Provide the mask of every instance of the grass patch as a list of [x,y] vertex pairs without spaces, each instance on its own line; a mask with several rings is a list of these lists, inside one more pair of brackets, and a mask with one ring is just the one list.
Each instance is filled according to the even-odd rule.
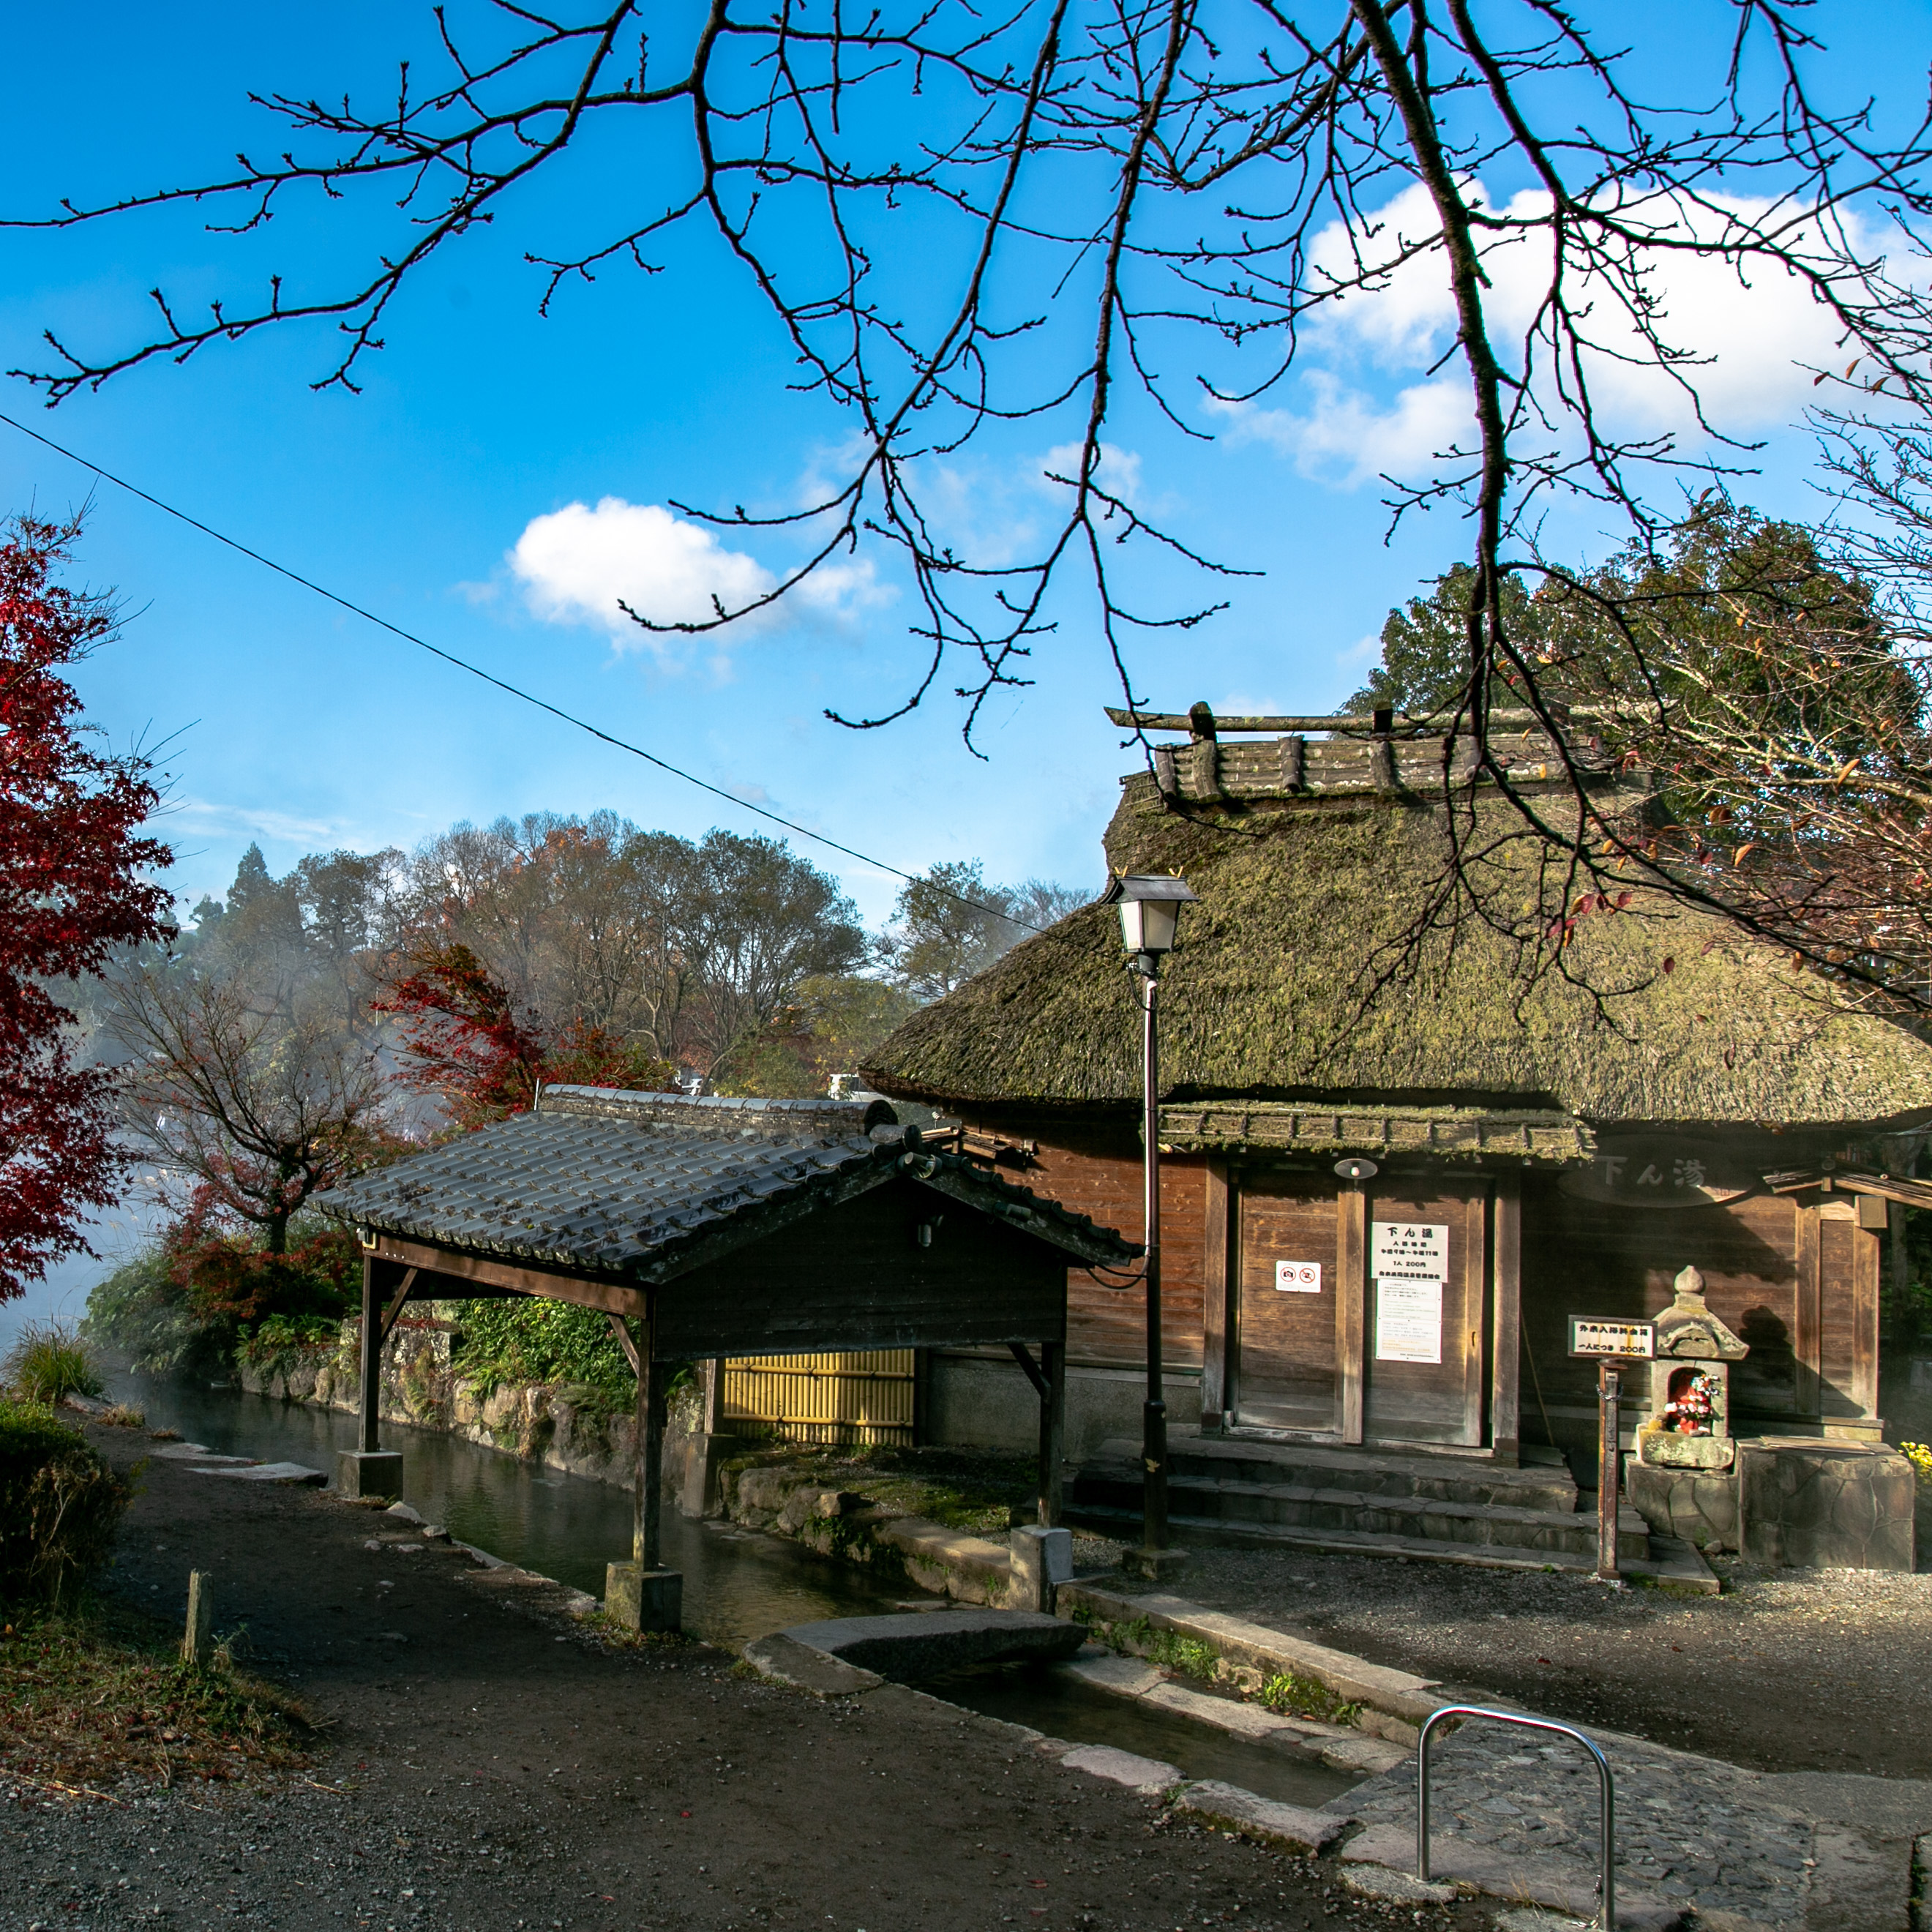
[[115,1403],[92,1417],[92,1420],[101,1425],[132,1429],[145,1429],[146,1424],[146,1413],[139,1408],[124,1403]]
[[74,1326],[55,1322],[31,1321],[23,1324],[0,1366],[0,1379],[28,1401],[52,1408],[72,1394],[98,1397],[105,1390],[91,1351]]
[[183,1665],[172,1642],[127,1614],[95,1610],[79,1616],[44,1616],[5,1625],[0,1636],[0,1773],[41,1784],[103,1786],[129,1779],[166,1786],[182,1778],[230,1780],[255,1768],[282,1769],[304,1765],[315,1727],[296,1699],[236,1670],[222,1653],[208,1666]]
[[1343,1727],[1352,1725],[1362,1708],[1359,1702],[1344,1700],[1321,1681],[1289,1671],[1268,1678],[1256,1694],[1258,1700],[1270,1709],[1285,1715],[1301,1715]]

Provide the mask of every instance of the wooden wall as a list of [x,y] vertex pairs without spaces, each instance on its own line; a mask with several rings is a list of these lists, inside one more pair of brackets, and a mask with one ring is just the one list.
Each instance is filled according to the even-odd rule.
[[[1142,1234],[1142,1155],[1136,1120],[1090,1123],[1004,1113],[966,1116],[968,1126],[1016,1142],[1030,1139],[1038,1146],[1035,1160],[1024,1168],[1002,1167],[1001,1175],[1138,1241]],[[1162,1161],[1163,1359],[1171,1366],[1197,1370],[1202,1364],[1207,1161],[1202,1155],[1173,1154]],[[1107,1279],[1076,1268],[1069,1271],[1067,1347],[1070,1366],[1127,1367],[1144,1364],[1144,1304],[1138,1285],[1123,1288],[1106,1286]]]
[[[1552,1175],[1526,1177],[1523,1217],[1522,1412],[1532,1439],[1562,1439],[1570,1433],[1557,1414],[1593,1408],[1594,1370],[1567,1356],[1567,1318],[1576,1314],[1648,1318],[1670,1304],[1678,1270],[1694,1264],[1704,1276],[1708,1304],[1751,1348],[1731,1372],[1732,1428],[1738,1435],[1876,1414],[1878,1238],[1858,1226],[1854,1203],[1844,1196],[1749,1195],[1727,1203],[1654,1211],[1582,1201],[1563,1192]],[[1552,1416],[1546,1429],[1538,1406]]]

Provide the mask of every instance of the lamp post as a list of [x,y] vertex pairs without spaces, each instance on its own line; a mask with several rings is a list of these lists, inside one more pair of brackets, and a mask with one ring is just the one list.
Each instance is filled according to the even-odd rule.
[[1137,982],[1143,1014],[1143,1091],[1144,1262],[1147,1365],[1143,1439],[1144,1539],[1142,1550],[1130,1554],[1130,1566],[1156,1580],[1179,1568],[1179,1556],[1168,1550],[1167,1432],[1162,1372],[1158,1114],[1157,987],[1160,960],[1174,946],[1180,906],[1198,898],[1178,876],[1126,875],[1116,878],[1105,898],[1118,906],[1124,946]]

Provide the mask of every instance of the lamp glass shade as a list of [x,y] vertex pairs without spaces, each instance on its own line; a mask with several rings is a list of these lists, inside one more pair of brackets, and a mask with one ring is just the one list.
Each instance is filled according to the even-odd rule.
[[1118,904],[1124,945],[1130,953],[1164,953],[1174,947],[1180,903],[1172,900],[1123,898]]

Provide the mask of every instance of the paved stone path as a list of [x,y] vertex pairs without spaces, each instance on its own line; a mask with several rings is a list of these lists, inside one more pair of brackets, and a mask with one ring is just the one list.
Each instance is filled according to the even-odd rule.
[[[1630,1739],[1595,1732],[1616,1775],[1617,1879],[1620,1915],[1632,1925],[1668,1923],[1694,1904],[1700,1927],[1782,1928],[1839,1922],[1876,1932],[1902,1918],[1910,1838],[1876,1839],[1820,1814],[1801,1780],[1747,1771]],[[1432,1876],[1470,1880],[1485,1892],[1586,1914],[1593,1909],[1598,1868],[1599,1780],[1594,1763],[1576,1745],[1544,1735],[1476,1721],[1432,1743]],[[1343,1850],[1343,1858],[1414,1870],[1416,1774],[1412,1758],[1334,1802],[1368,1827]],[[1859,1786],[1879,1780],[1831,1780]]]

